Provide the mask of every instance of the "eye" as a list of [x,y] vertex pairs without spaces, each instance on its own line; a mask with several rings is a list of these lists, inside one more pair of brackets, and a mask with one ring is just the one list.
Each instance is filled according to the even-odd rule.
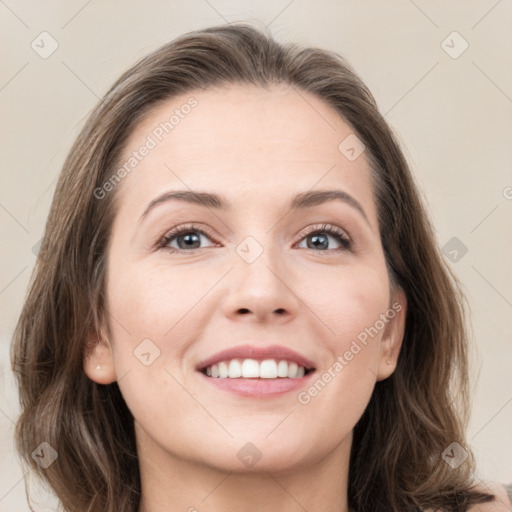
[[[187,252],[192,253],[204,247],[200,247],[202,238],[213,239],[213,235],[206,229],[201,229],[192,224],[177,227],[166,233],[157,244],[157,249],[163,249],[172,253],[179,252]],[[319,226],[314,226],[300,239],[307,241],[306,249],[320,249],[322,252],[328,250],[350,250],[352,246],[352,242],[346,233],[338,227],[324,224]],[[335,239],[341,247],[335,248],[329,248],[329,239]]]
[[[330,225],[314,226],[313,230],[303,236],[303,240],[307,240],[307,249],[319,249],[323,251],[328,250],[350,250],[352,246],[352,242],[346,233],[339,228]],[[329,238],[335,238],[341,246],[341,248],[329,248]]]
[[[171,252],[193,252],[198,249],[201,249],[200,245],[202,237],[211,239],[213,237],[205,230],[197,228],[195,225],[186,225],[175,228],[166,234],[158,243],[156,247],[168,250]],[[169,244],[176,242],[174,246]]]

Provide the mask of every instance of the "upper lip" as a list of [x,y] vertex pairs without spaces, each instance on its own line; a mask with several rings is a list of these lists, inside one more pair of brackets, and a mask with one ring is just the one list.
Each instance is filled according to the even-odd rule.
[[202,370],[219,362],[234,359],[253,359],[258,360],[273,359],[284,360],[297,363],[297,365],[305,367],[305,369],[314,369],[314,363],[304,356],[287,347],[279,345],[275,345],[260,347],[246,344],[223,350],[215,354],[200,362],[196,366],[196,370]]

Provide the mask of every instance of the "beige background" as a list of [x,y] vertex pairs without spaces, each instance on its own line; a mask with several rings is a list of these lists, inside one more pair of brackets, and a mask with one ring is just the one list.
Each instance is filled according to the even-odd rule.
[[[89,111],[121,72],[150,50],[189,30],[244,19],[261,28],[267,25],[279,40],[300,42],[335,50],[347,58],[372,90],[386,119],[398,132],[431,212],[442,247],[454,236],[469,249],[465,255],[450,263],[464,284],[473,310],[473,325],[478,351],[473,352],[474,409],[468,438],[478,458],[480,478],[512,483],[512,113],[512,67],[510,63],[512,43],[512,2],[508,0],[454,1],[400,0],[306,1],[302,0],[256,1],[201,0],[156,2],[64,0],[40,1],[0,0],[0,28],[3,63],[0,72],[1,144],[0,228],[1,232],[0,301],[2,316],[0,339],[0,511],[18,512],[27,510],[21,471],[12,447],[12,430],[19,410],[8,361],[9,343],[35,259],[33,248],[41,237],[60,167],[70,146]],[[38,36],[45,30],[59,45],[54,53],[44,59],[30,47],[45,37],[45,49],[51,48],[49,36]],[[54,501],[41,489],[38,510],[54,510]],[[469,46],[458,58],[451,58],[463,49],[466,41]]]

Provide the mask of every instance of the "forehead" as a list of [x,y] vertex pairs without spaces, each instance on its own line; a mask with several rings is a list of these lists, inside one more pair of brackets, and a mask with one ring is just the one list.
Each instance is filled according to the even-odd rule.
[[374,210],[369,167],[364,152],[357,159],[349,159],[340,149],[340,144],[354,136],[354,129],[331,107],[316,95],[285,85],[277,85],[266,88],[243,85],[232,86],[191,92],[159,103],[148,112],[131,133],[120,160],[122,166],[145,146],[149,148],[120,184],[121,204],[128,201],[131,207],[140,211],[158,194],[168,189],[186,189],[218,192],[229,197],[233,204],[241,204],[252,199],[272,204],[293,194],[316,188],[341,188],[363,202],[372,217]]

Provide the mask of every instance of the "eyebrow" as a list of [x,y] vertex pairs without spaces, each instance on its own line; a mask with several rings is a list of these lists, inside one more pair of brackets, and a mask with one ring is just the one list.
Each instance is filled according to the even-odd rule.
[[[139,219],[139,223],[157,206],[172,201],[181,201],[217,210],[228,210],[232,208],[232,204],[224,197],[216,194],[205,192],[198,192],[183,190],[175,190],[166,192],[158,196],[150,202]],[[319,190],[300,193],[293,197],[289,205],[289,209],[293,211],[308,208],[322,204],[329,201],[336,200],[342,201],[357,210],[369,225],[369,220],[363,207],[356,199],[346,192],[339,190]]]

